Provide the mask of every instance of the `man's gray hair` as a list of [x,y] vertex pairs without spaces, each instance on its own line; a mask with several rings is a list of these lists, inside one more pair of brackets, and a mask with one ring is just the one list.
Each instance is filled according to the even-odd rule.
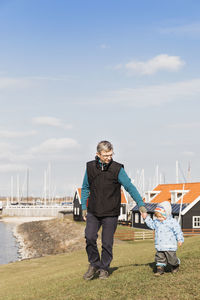
[[107,152],[113,150],[113,145],[108,141],[102,141],[98,143],[97,148],[97,152],[100,153],[102,152],[100,151],[105,151]]

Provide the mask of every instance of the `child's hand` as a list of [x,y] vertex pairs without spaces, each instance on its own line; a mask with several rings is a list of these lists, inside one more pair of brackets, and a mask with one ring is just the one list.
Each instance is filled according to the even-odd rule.
[[178,246],[181,247],[182,246],[182,242],[180,241],[178,241]]
[[146,212],[145,213],[141,213],[142,218],[145,219],[146,219],[147,215],[148,216]]

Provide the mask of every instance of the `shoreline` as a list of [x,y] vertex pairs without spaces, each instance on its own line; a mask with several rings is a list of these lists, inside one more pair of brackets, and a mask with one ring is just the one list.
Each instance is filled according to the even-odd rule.
[[71,252],[85,248],[84,227],[79,225],[74,222],[72,216],[64,218],[46,217],[5,217],[1,219],[1,222],[9,223],[12,228],[11,228],[13,236],[16,240],[17,244],[17,250],[18,258],[14,261],[19,261],[23,260],[36,258],[49,255],[54,255],[64,253]]
[[1,222],[14,225],[13,226],[12,231],[12,233],[18,245],[18,252],[17,250],[18,256],[18,260],[16,261],[20,261],[25,259],[29,259],[34,257],[34,254],[30,248],[28,250],[26,244],[24,241],[24,235],[20,233],[19,233],[18,229],[21,224],[32,222],[42,221],[54,219],[56,217],[14,217],[10,216],[12,217],[1,217],[0,222]]
[[53,219],[56,217],[29,217],[13,216],[3,216],[0,218],[0,222],[8,223],[16,225],[19,225],[27,222],[31,222],[47,220]]

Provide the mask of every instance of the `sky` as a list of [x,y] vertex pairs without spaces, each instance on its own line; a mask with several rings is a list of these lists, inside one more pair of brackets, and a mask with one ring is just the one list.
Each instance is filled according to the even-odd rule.
[[170,0],[166,1],[150,0],[72,0],[0,0],[0,107],[1,111],[0,126],[0,195],[8,196],[12,193],[26,195],[27,175],[29,173],[29,195],[42,196],[45,192],[52,196],[60,196],[73,195],[75,188],[81,186],[87,161],[94,159],[98,141],[107,140],[113,144],[115,153],[114,160],[124,164],[126,171],[140,191],[144,173],[145,190],[151,189],[158,183],[175,183],[177,179],[176,166],[177,160],[179,165],[178,181],[200,182],[199,164],[200,160],[199,147],[200,113],[200,20],[199,16],[200,4],[199,0]]

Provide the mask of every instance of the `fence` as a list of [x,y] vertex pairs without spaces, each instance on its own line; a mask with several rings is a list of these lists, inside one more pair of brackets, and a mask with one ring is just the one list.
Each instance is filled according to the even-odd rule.
[[[154,231],[135,231],[131,230],[129,231],[122,231],[116,232],[114,237],[117,239],[126,241],[143,240],[153,240],[154,238]],[[188,236],[200,236],[200,228],[198,229],[184,229],[182,230],[185,237]]]
[[42,217],[47,216],[56,217],[60,214],[58,213],[69,212],[73,213],[73,207],[71,206],[32,206],[34,205],[30,206],[24,205],[26,206],[15,205],[17,206],[11,205],[13,206],[5,206],[7,207],[3,208],[2,215],[13,216],[22,216],[31,217],[35,216]]
[[182,232],[183,230],[183,235],[186,236],[195,236],[200,235],[200,228],[198,229],[183,229]]
[[154,238],[154,232],[152,231],[135,231],[129,230],[131,231],[126,231],[116,232],[114,237],[120,240],[128,241],[135,240],[145,240],[149,239],[153,240]]

